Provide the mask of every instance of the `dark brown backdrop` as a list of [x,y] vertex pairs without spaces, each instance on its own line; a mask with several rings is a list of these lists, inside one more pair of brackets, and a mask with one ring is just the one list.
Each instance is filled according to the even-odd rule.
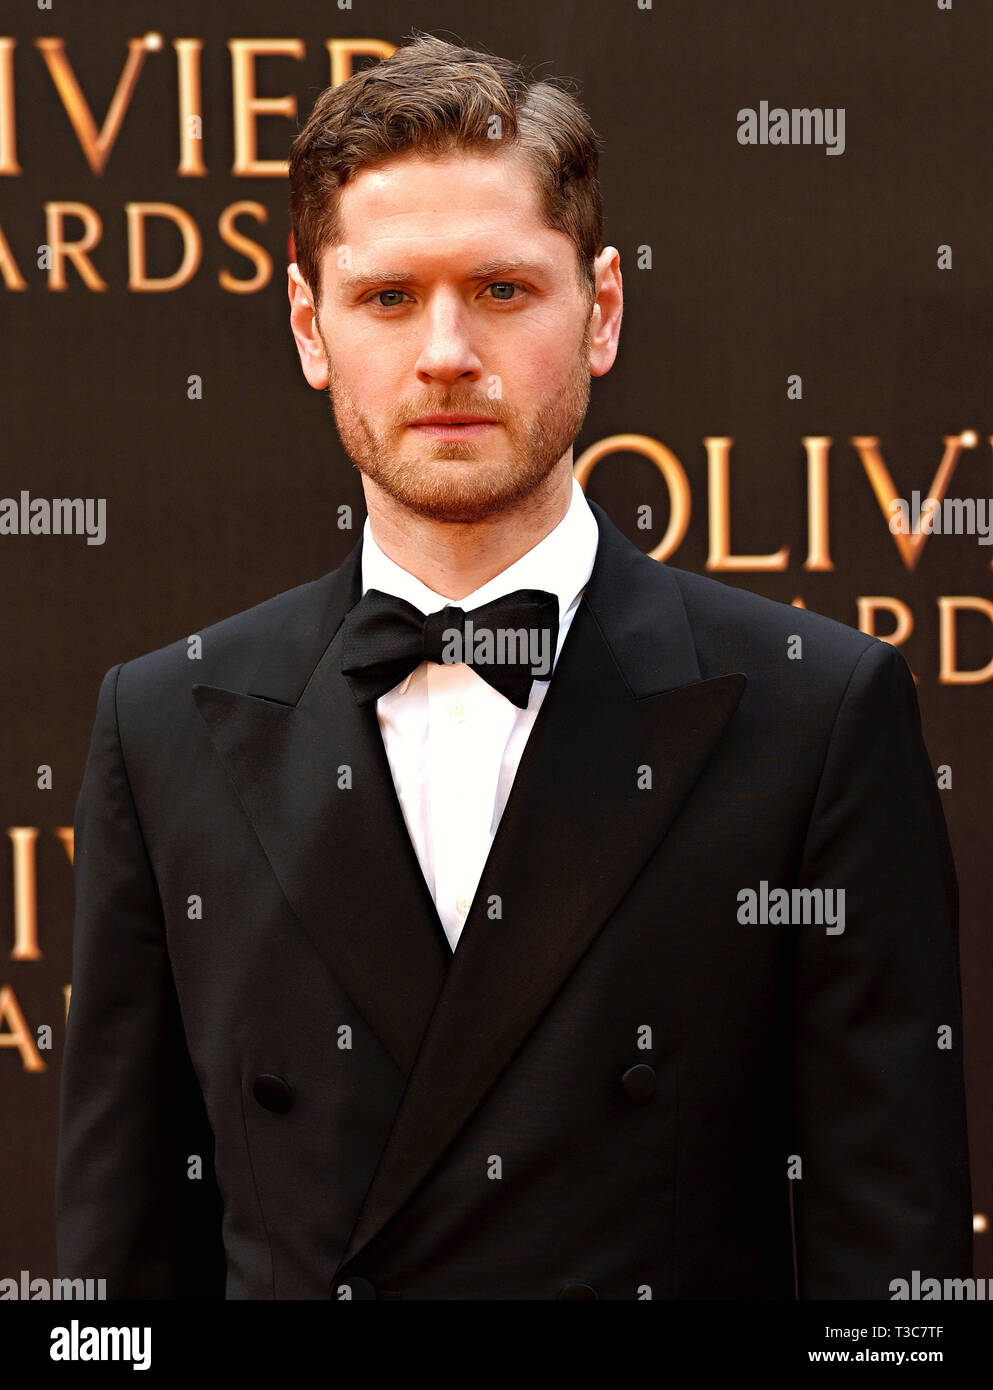
[[[903,649],[916,673],[931,759],[953,769],[944,799],[961,881],[967,1065],[977,1214],[993,1210],[989,1085],[993,1053],[989,819],[990,685],[939,682],[939,597],[992,598],[991,549],[970,537],[931,536],[913,572],[904,567],[851,437],[876,436],[901,496],[927,492],[948,436],[973,429],[978,442],[962,451],[949,496],[990,496],[992,180],[988,67],[993,38],[991,4],[847,0],[703,0],[640,11],[636,1],[358,5],[352,13],[316,3],[102,0],[98,18],[72,7],[7,6],[0,34],[14,40],[3,112],[20,171],[0,175],[0,338],[3,417],[0,497],[106,497],[109,537],[101,547],[74,536],[0,536],[1,788],[2,827],[36,827],[38,959],[14,959],[13,841],[0,854],[0,986],[7,1016],[0,1026],[0,1276],[54,1273],[52,1205],[58,1081],[72,926],[72,869],[56,830],[71,824],[102,672],[336,566],[358,536],[335,527],[342,501],[363,518],[361,487],[334,434],[326,400],[303,383],[286,319],[286,177],[233,174],[231,39],[298,39],[304,55],[259,58],[258,94],[295,97],[301,117],[330,76],[326,39],[373,38],[395,43],[415,25],[573,76],[605,144],[602,172],[608,242],[620,248],[627,300],[619,363],[595,387],[576,455],[605,437],[630,431],[662,442],[678,456],[690,482],[693,516],[673,564],[702,571],[708,556],[706,437],[732,436],[732,544],[739,553],[791,549],[786,570],[716,576],[857,625],[856,598],[884,594],[907,604],[916,625]],[[183,208],[203,237],[202,264],[185,286],[164,294],[129,291],[126,204],[147,201]],[[99,128],[133,37],[158,32],[101,175],[91,171],[36,40],[60,38]],[[669,517],[665,485],[646,458],[618,451],[597,467],[587,489],[643,550],[659,541]],[[760,104],[846,109],[846,150],[738,145],[737,111]],[[90,289],[70,264],[64,291],[38,266],[48,204],[70,201],[94,210],[103,232],[89,256],[107,289]],[[176,39],[202,39],[204,177],[179,175]],[[806,436],[830,436],[831,572],[806,571]],[[237,227],[272,256],[271,276],[249,294],[224,289],[218,274],[249,281],[257,267],[226,243],[217,226],[224,209],[244,199],[262,206]],[[980,669],[993,657],[993,623],[978,610],[960,620],[959,664]],[[180,237],[163,221],[148,233],[148,273],[167,276],[179,265]],[[296,120],[274,114],[258,118],[260,158],[284,159]],[[20,1012],[33,1039],[50,1024],[53,1044],[32,1072],[9,1036]],[[977,1274],[993,1275],[989,1235],[978,1235]],[[653,531],[638,531],[636,507],[655,507]],[[789,374],[802,375],[803,400],[786,399]],[[952,247],[952,269],[938,270],[938,246]],[[38,766],[52,767],[52,789],[38,789]],[[187,398],[191,375],[202,378],[203,400]],[[638,269],[639,248],[648,246],[653,268]]]

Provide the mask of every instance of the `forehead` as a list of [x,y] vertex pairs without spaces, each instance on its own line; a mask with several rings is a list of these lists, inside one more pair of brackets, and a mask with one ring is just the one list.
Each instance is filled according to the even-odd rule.
[[367,250],[389,250],[398,253],[455,254],[463,247],[470,252],[503,237],[533,241],[543,237],[551,246],[556,238],[569,239],[544,224],[536,178],[519,151],[501,151],[495,154],[462,151],[436,156],[409,153],[360,171],[343,187],[338,205],[341,239],[360,255]]

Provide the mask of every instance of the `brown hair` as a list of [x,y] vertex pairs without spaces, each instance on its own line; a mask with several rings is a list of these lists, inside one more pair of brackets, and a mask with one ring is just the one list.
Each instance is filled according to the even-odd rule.
[[[313,294],[315,311],[320,297],[320,256],[326,247],[340,243],[339,190],[358,171],[406,152],[445,154],[462,149],[498,151],[518,148],[536,177],[546,224],[570,237],[577,249],[581,285],[591,307],[595,292],[594,257],[602,249],[603,217],[598,175],[598,139],[582,108],[560,79],[527,75],[517,63],[416,32],[387,59],[356,73],[341,86],[325,88],[292,144],[289,159],[290,219],[297,265]],[[494,116],[499,118],[500,139],[489,138]]]

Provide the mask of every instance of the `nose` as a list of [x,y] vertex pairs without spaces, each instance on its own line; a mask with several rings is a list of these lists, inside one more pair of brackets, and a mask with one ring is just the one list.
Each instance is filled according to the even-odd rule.
[[470,313],[457,294],[448,292],[438,292],[432,298],[422,317],[422,334],[415,372],[422,383],[435,382],[450,384],[459,381],[476,381],[482,375],[483,366],[472,345],[470,319]]

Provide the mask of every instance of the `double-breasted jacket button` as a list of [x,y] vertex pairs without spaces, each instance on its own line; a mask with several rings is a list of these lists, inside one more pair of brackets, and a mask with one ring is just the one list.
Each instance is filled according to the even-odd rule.
[[343,1301],[359,1299],[377,1299],[377,1292],[372,1282],[363,1276],[353,1274],[335,1280],[332,1287],[331,1297]]
[[256,1078],[253,1084],[253,1095],[259,1104],[272,1112],[283,1113],[289,1110],[293,1103],[293,1095],[291,1087],[282,1077],[271,1074],[262,1074]]
[[561,1288],[557,1295],[557,1299],[600,1299],[597,1291],[590,1285],[583,1283],[569,1283]]
[[656,1074],[653,1068],[649,1065],[643,1063],[632,1066],[622,1074],[621,1081],[624,1090],[629,1099],[636,1104],[644,1104],[654,1096],[656,1087]]

